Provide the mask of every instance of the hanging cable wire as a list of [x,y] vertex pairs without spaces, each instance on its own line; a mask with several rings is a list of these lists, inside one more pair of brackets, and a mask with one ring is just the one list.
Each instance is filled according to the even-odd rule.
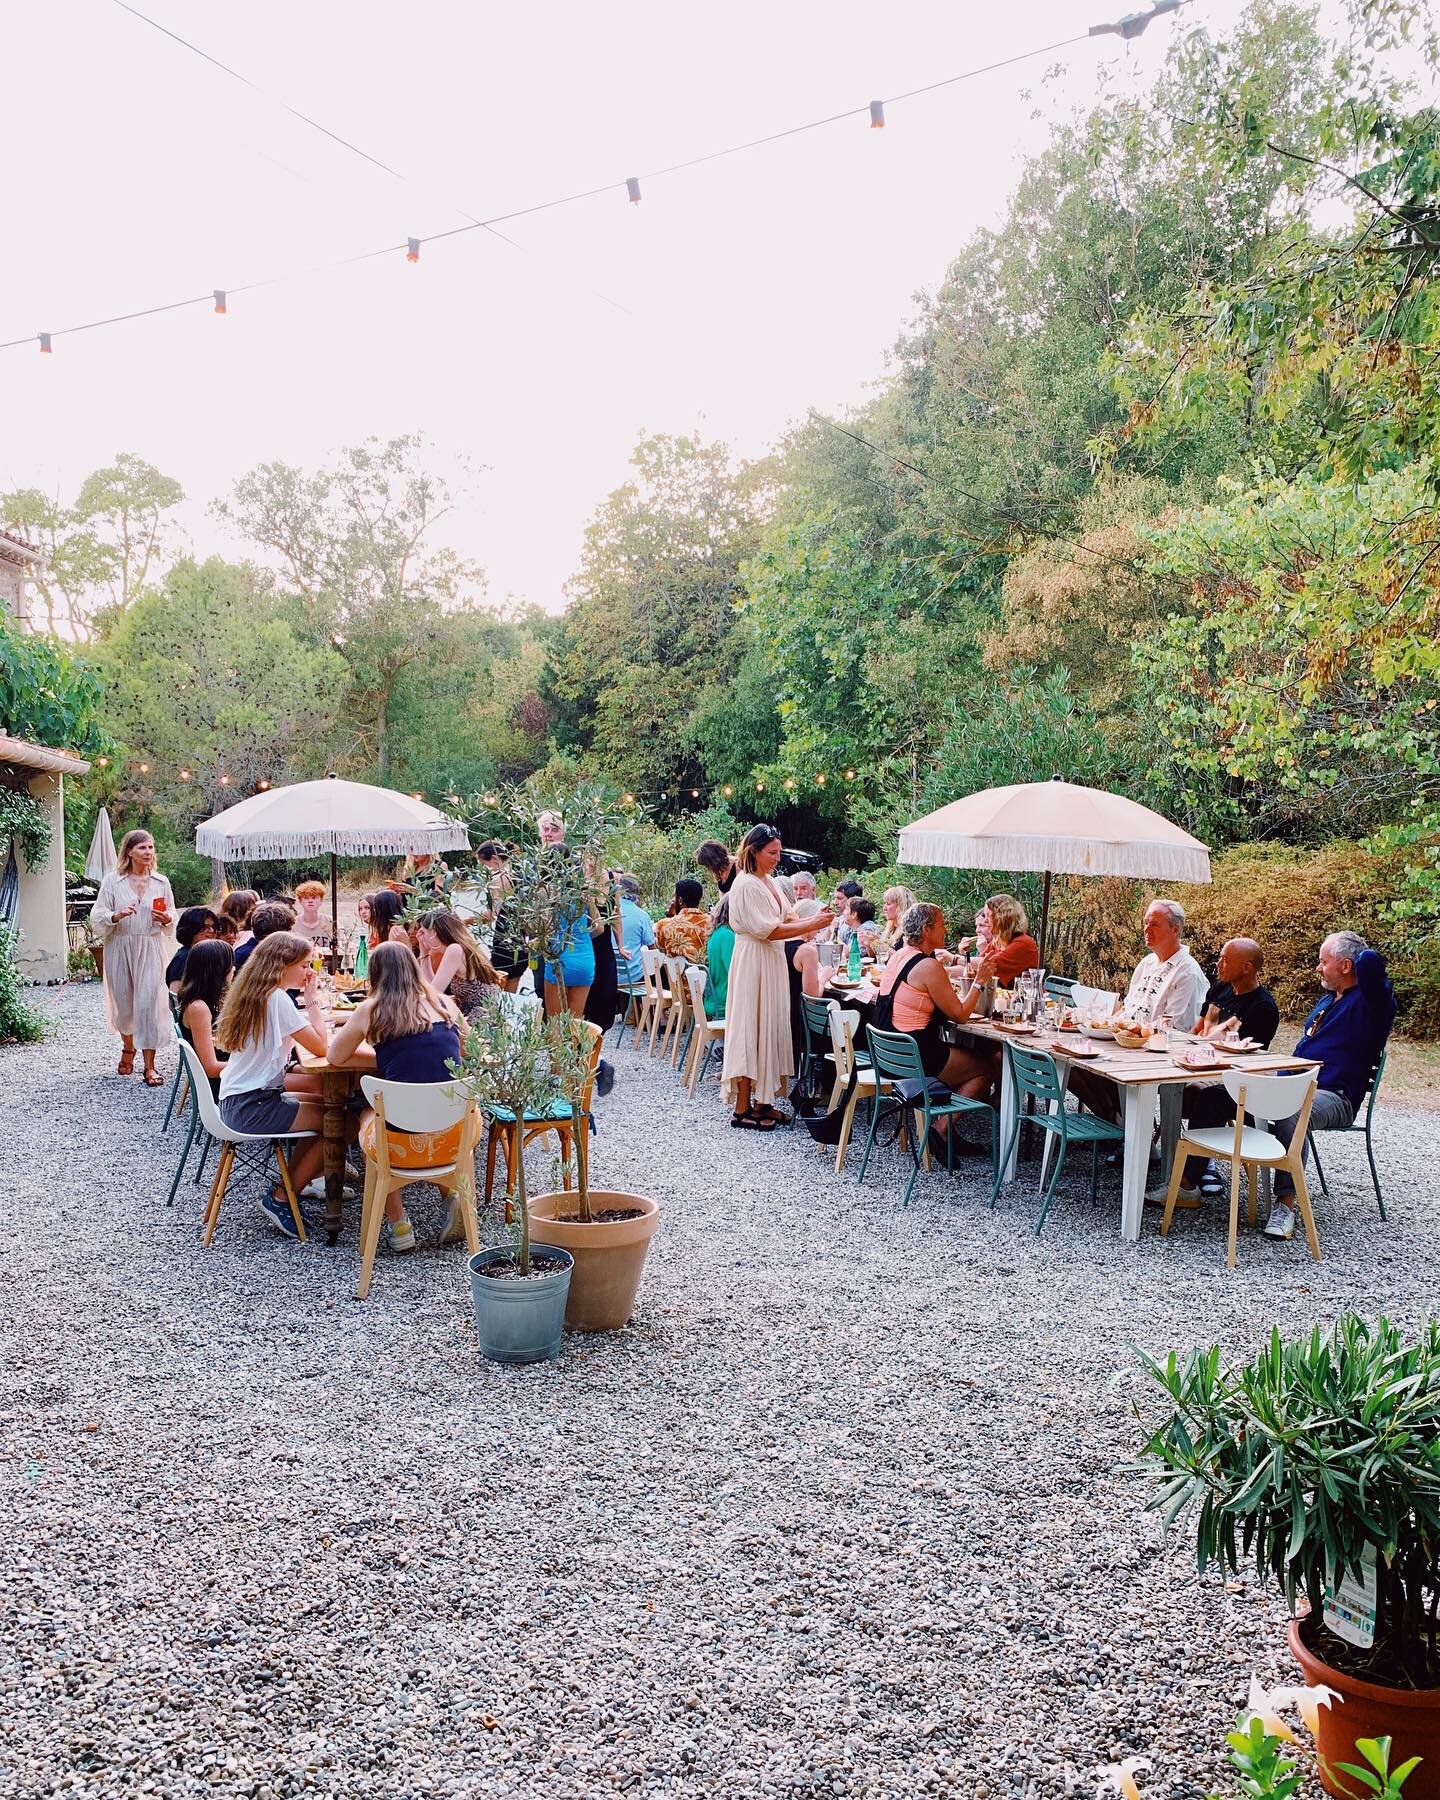
[[[639,180],[660,178],[857,117],[870,118],[869,102],[859,106],[671,164],[638,177],[624,177],[482,219],[465,214],[466,224],[421,236],[418,243],[438,242],[553,210],[617,191],[631,197]],[[0,342],[0,351],[32,345],[43,337],[47,348],[51,340],[202,304],[213,305],[213,287],[201,294],[53,330]],[[888,97],[883,104],[892,105],[1088,41],[1089,31]],[[231,296],[410,250],[408,240],[361,253],[320,266],[247,283],[230,283],[225,290]],[[123,0],[113,3],[258,93],[265,91],[238,71]],[[397,180],[408,179],[397,170],[286,101],[277,101],[287,112]],[[1160,15],[1156,8],[1145,19]]]

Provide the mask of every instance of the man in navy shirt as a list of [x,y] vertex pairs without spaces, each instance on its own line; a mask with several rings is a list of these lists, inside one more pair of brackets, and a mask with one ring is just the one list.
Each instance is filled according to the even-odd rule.
[[[1396,1007],[1384,957],[1367,946],[1360,934],[1343,930],[1326,938],[1319,951],[1318,974],[1325,993],[1307,1019],[1294,1053],[1320,1062],[1310,1124],[1312,1131],[1345,1130],[1353,1123],[1393,1025]],[[1287,1239],[1294,1235],[1295,1196],[1292,1178],[1284,1171],[1277,1171],[1272,1206],[1265,1235]],[[1273,1133],[1289,1146],[1298,1119],[1294,1117],[1272,1124]]]

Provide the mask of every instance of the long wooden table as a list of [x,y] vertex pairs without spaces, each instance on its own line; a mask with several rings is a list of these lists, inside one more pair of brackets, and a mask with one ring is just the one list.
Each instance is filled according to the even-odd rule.
[[333,1063],[297,1046],[300,1068],[323,1075],[322,1088],[325,1198],[323,1226],[328,1244],[334,1246],[343,1224],[342,1203],[347,1135],[346,1127],[349,1102],[363,1075],[376,1073],[375,1054],[368,1042],[363,1041],[354,1055],[342,1063]]
[[[1167,1180],[1181,1129],[1181,1104],[1184,1087],[1218,1084],[1224,1072],[1180,1068],[1167,1053],[1122,1049],[1112,1041],[1092,1039],[1078,1032],[1058,1032],[1042,1028],[1030,1035],[1001,1029],[988,1018],[944,1022],[944,1035],[953,1042],[966,1037],[1001,1046],[1007,1041],[1049,1053],[1057,1064],[1063,1096],[1072,1067],[1082,1066],[1116,1085],[1121,1103],[1124,1127],[1120,1236],[1128,1242],[1140,1239],[1151,1142],[1159,1119],[1162,1170]],[[1233,1054],[1228,1064],[1236,1070],[1258,1074],[1295,1073],[1319,1066],[1314,1060],[1273,1052]],[[1009,1142],[1019,1104],[1007,1059],[1002,1058],[999,1128],[1002,1153]],[[827,987],[825,996],[867,1015],[877,990],[867,981],[857,988]],[[1013,1149],[1000,1173],[1003,1184],[1015,1180],[1017,1158]],[[1041,1177],[1044,1182],[1055,1139],[1048,1132]],[[1097,1056],[1076,1055],[1076,1045],[1095,1045]]]

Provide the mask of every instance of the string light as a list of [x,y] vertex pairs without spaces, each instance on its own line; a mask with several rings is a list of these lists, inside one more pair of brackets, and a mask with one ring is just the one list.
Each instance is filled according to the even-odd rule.
[[789,790],[793,790],[796,784],[794,778],[786,778],[784,785],[787,791]]
[[231,779],[228,773],[222,773],[219,777],[219,784],[223,787],[230,785]]
[[225,315],[227,311],[227,297],[226,290],[217,289],[213,290],[214,311],[215,315]]
[[847,768],[844,773],[844,779],[847,781],[853,781],[855,778],[855,770],[852,768]]
[[820,772],[816,778],[817,785],[822,787],[826,785],[827,781],[827,776],[824,772]]
[[641,191],[638,177],[631,177],[626,179],[626,185],[629,202],[638,205],[641,200]]
[[728,798],[733,795],[733,786],[727,783],[723,786],[722,791],[724,797]]
[[423,794],[419,791],[412,791],[410,797],[418,801],[423,799]]
[[883,100],[872,100],[869,104],[871,129],[881,129],[885,126],[884,105]]
[[488,806],[494,807],[497,802],[497,796],[493,793],[487,793],[484,797],[484,803]]
[[191,780],[191,770],[183,768],[179,772],[179,778],[182,782],[187,783]]
[[632,793],[627,793],[622,796],[622,803],[627,806],[633,806],[635,803],[635,797]]
[[756,786],[756,792],[760,793],[765,791],[765,785],[764,781],[757,781]]
[[415,265],[420,259],[420,239],[415,237],[408,237],[407,244],[406,261]]
[[150,766],[148,762],[141,762],[138,766],[140,774],[148,774],[150,771]]
[[262,792],[270,789],[271,783],[268,778],[261,778],[257,783],[257,789]]
[[101,755],[96,759],[99,767],[108,767],[110,762],[109,757]]
[[38,335],[40,353],[45,354],[52,354],[51,334],[41,331]]

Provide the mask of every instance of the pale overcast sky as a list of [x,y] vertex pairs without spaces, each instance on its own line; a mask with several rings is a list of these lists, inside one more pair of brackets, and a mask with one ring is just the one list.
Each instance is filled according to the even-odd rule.
[[[640,432],[702,430],[757,455],[810,406],[838,410],[864,397],[921,288],[932,288],[973,228],[998,222],[1021,160],[1053,119],[1091,98],[1103,63],[1126,84],[1146,79],[1176,32],[1195,19],[1221,30],[1239,14],[1239,0],[1199,0],[1128,48],[1107,37],[891,107],[884,132],[855,119],[646,184],[638,208],[612,193],[505,225],[522,250],[477,231],[426,247],[415,268],[399,254],[236,296],[223,320],[204,307],[58,339],[50,358],[28,346],[0,356],[0,486],[37,485],[70,499],[81,477],[122,448],[142,454],[186,486],[185,525],[198,552],[240,553],[204,504],[262,458],[309,464],[369,434],[425,433],[443,470],[475,465],[447,536],[490,570],[489,594],[558,606],[592,510],[619,481]],[[135,0],[139,8],[408,176],[404,184],[369,166],[107,0],[0,0],[6,67],[6,210],[0,340],[301,269],[655,168],[1063,39],[1146,0],[1033,0],[1026,6],[824,0],[732,0],[723,8],[674,4],[503,6],[424,0]]]

